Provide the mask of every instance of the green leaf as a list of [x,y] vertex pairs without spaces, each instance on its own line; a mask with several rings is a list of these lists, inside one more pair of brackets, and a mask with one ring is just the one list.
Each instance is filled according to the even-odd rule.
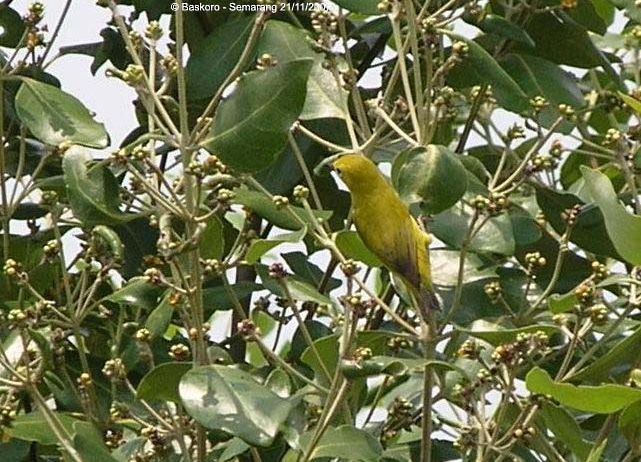
[[462,370],[456,366],[445,361],[410,358],[400,358],[388,356],[375,356],[370,359],[364,361],[360,361],[344,359],[341,362],[341,369],[343,373],[347,378],[352,379],[360,377],[365,377],[382,374],[397,376],[402,376],[414,370],[422,371],[423,368],[428,365],[436,369],[452,370],[465,374]]
[[288,277],[285,282],[288,288],[290,293],[295,300],[312,302],[327,306],[331,305],[331,300],[326,296],[320,293],[314,286],[302,280],[292,277]]
[[140,276],[131,279],[124,287],[103,298],[103,301],[110,301],[114,303],[134,306],[147,309],[152,309],[157,306],[159,294],[163,291],[159,287],[155,286],[149,282],[147,278]]
[[560,294],[555,294],[551,295],[548,299],[549,308],[552,313],[557,314],[564,313],[573,310],[579,302],[574,292],[574,291],[562,295]]
[[560,406],[547,402],[546,401],[538,413],[543,420],[545,427],[554,433],[555,437],[562,442],[575,454],[582,460],[586,459],[591,449],[591,444],[583,439],[581,430],[575,419],[567,410]]
[[[468,249],[478,252],[490,252],[509,256],[515,253],[515,238],[512,223],[508,215],[504,214],[499,216],[488,219],[475,235],[469,245]],[[430,224],[430,231],[439,239],[453,248],[460,249],[464,241],[472,219],[470,214],[462,210],[447,210],[436,215]]]
[[26,461],[30,451],[31,445],[29,442],[21,440],[15,439],[11,439],[0,443],[0,453],[3,457],[3,461],[8,462],[24,462]]
[[109,450],[104,443],[101,434],[92,424],[84,422],[76,422],[73,426],[75,433],[73,437],[73,445],[83,460],[95,462],[118,462],[118,460],[112,456]]
[[461,88],[470,87],[484,83],[490,84],[494,95],[502,107],[510,111],[520,113],[529,110],[529,99],[518,84],[497,62],[483,47],[476,42],[465,37],[452,33],[446,34],[454,40],[465,42],[469,48],[468,54],[464,57],[462,62],[456,65],[447,77],[451,80],[453,85]]
[[[227,310],[233,309],[233,303],[228,294],[224,286],[220,286],[216,287],[211,287],[203,289],[203,303],[206,314],[210,314],[214,311]],[[255,291],[261,290],[262,286],[254,282],[244,281],[232,285],[232,289],[238,299],[242,299],[250,295]]]
[[509,21],[501,16],[490,13],[483,16],[483,18],[477,23],[473,24],[480,28],[483,32],[496,34],[504,38],[513,40],[529,46],[535,46],[535,43],[525,30],[514,23]]
[[268,53],[275,57],[278,63],[284,63],[305,58],[310,58],[314,60],[307,83],[307,93],[304,106],[299,119],[306,120],[325,118],[345,118],[345,108],[347,104],[347,93],[338,84],[333,74],[330,70],[323,68],[323,62],[325,58],[322,54],[314,52],[310,45],[312,38],[303,30],[281,21],[272,20],[267,22],[258,45],[258,54]]
[[341,7],[346,9],[352,12],[367,15],[377,15],[381,14],[378,10],[377,6],[380,0],[336,0],[333,2]]
[[618,96],[632,109],[638,114],[641,114],[641,101],[637,100],[637,99],[630,96],[621,92],[618,92]]
[[294,243],[299,242],[304,238],[307,233],[307,227],[302,227],[301,229],[289,233],[277,235],[266,239],[257,239],[251,242],[251,244],[245,256],[245,259],[248,264],[252,265],[259,261],[262,256],[274,248],[284,243]]
[[[58,444],[58,439],[51,430],[46,420],[42,414],[38,412],[26,414],[20,414],[13,420],[11,426],[3,430],[11,437],[27,441],[33,441],[45,446]],[[69,434],[73,434],[73,425],[77,420],[65,414],[59,413],[55,414]]]
[[209,98],[214,95],[237,63],[245,47],[254,23],[254,16],[248,15],[232,21],[225,22],[214,29],[207,37],[193,52],[190,56],[185,69],[185,74],[187,86],[187,94],[190,100]]
[[179,388],[180,397],[188,413],[204,426],[213,430],[221,430],[241,438],[251,445],[266,446],[271,445],[283,424],[299,399],[283,399],[264,386],[255,381],[253,377],[246,372],[232,367],[222,366],[203,366],[191,370],[182,377]]
[[106,148],[109,144],[109,137],[103,124],[96,122],[87,108],[75,97],[53,86],[31,79],[22,77],[22,84],[15,98],[15,107],[17,115],[23,123],[33,134],[37,138],[44,143],[56,146],[65,141],[94,148]]
[[641,245],[639,245],[639,236],[641,236],[641,216],[630,214],[619,201],[612,185],[608,178],[597,170],[593,170],[582,166],[581,171],[585,180],[587,188],[593,200],[598,206],[603,214],[607,231],[618,253],[627,261],[635,265],[641,265]]
[[199,244],[202,259],[220,259],[223,255],[225,242],[224,241],[224,231],[223,224],[219,217],[214,215],[208,219],[204,230],[200,237]]
[[605,353],[589,365],[571,376],[571,381],[583,381],[587,380],[591,381],[606,380],[612,374],[620,374],[632,368],[638,357],[638,353],[641,346],[641,328],[637,328],[633,334],[626,336],[616,344],[612,345],[609,344]]
[[[320,382],[327,385],[328,381],[324,370],[329,372],[330,376],[333,374],[339,361],[339,352],[338,345],[339,337],[336,335],[330,335],[318,339],[313,342],[314,348],[308,346],[301,356],[301,361],[306,364],[314,371],[316,379]],[[314,352],[318,352],[318,355]]]
[[[245,189],[239,188],[234,190],[234,195],[233,202],[244,206],[271,223],[277,227],[289,230],[298,230],[305,226],[304,223],[311,224],[311,220],[308,215],[307,211],[302,207],[290,206],[289,209],[293,212],[293,216],[287,209],[279,208],[267,197],[262,193]],[[314,214],[317,219],[327,220],[331,217],[332,212],[328,210],[313,210]]]
[[606,384],[598,386],[577,386],[553,381],[546,371],[538,367],[536,367],[529,371],[526,377],[526,387],[533,393],[549,395],[561,404],[582,411],[603,414],[612,414],[637,401],[641,400],[641,390],[616,384]]
[[567,227],[567,222],[564,217],[568,210],[578,205],[582,207],[570,235],[570,241],[587,251],[596,254],[621,259],[608,235],[602,212],[595,206],[584,206],[583,202],[573,194],[560,192],[548,188],[536,187],[536,193],[537,202],[549,223],[557,233],[563,234]]
[[415,148],[402,152],[394,162],[392,176],[394,184],[403,200],[411,203],[422,201],[422,208],[428,213],[435,214],[443,211],[454,205],[463,195],[467,188],[467,174],[465,168],[456,155],[444,146],[430,145],[424,148]]
[[182,362],[169,362],[157,366],[146,374],[139,383],[137,389],[137,398],[147,400],[153,400],[168,401],[180,404],[179,385],[181,378],[194,366],[190,363]]
[[638,418],[641,414],[641,401],[638,401],[626,407],[621,413],[618,420],[618,426],[621,431],[627,440],[632,450],[638,449],[641,445],[641,419]]
[[[324,458],[337,458],[347,460],[372,461],[378,461],[383,451],[381,444],[371,434],[350,425],[344,425],[342,426],[328,429],[312,451],[308,460]],[[306,433],[301,438],[301,446],[305,452],[311,443],[312,433]]]
[[[206,149],[220,157],[223,162],[239,172],[252,173],[262,170],[274,162],[287,143],[289,130],[301,113],[305,101],[307,80],[313,63],[312,59],[303,59],[281,64],[267,70],[250,72],[241,77],[232,94],[219,106],[208,137],[203,144]],[[288,85],[282,85],[285,80]]]
[[63,162],[64,177],[69,201],[75,217],[80,220],[86,225],[107,224],[121,224],[134,219],[137,215],[124,213],[120,209],[119,185],[112,172],[105,165],[99,164],[91,167],[87,164],[92,160],[84,149],[77,147],[72,147],[65,154]]
[[161,336],[166,332],[172,319],[174,311],[174,308],[169,301],[170,297],[170,293],[167,293],[149,315],[145,323],[145,328],[149,330],[153,338]]
[[2,28],[2,32],[0,35],[0,47],[16,48],[20,43],[22,37],[25,31],[25,25],[21,16],[16,10],[8,7],[8,4],[4,4],[0,10],[0,27]]
[[477,320],[468,328],[457,327],[457,330],[463,331],[474,337],[479,338],[495,346],[502,344],[513,342],[516,340],[519,334],[532,334],[541,331],[548,335],[551,335],[560,331],[558,326],[551,324],[540,324],[518,328],[506,328],[489,322],[484,320]]
[[382,263],[365,245],[357,232],[349,230],[337,232],[334,239],[337,246],[343,255],[347,258],[362,262],[363,263],[368,266],[382,266]]
[[581,91],[578,86],[576,77],[572,74],[563,70],[560,66],[544,59],[526,54],[511,53],[501,60],[501,65],[506,71],[520,86],[529,97],[543,96],[550,102],[555,105],[563,103],[578,107],[584,106],[585,102]]

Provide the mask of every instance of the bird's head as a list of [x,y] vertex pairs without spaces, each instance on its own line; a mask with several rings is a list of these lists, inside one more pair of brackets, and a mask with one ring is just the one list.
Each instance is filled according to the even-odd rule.
[[360,154],[346,154],[334,161],[332,165],[334,170],[339,176],[350,190],[353,193],[361,189],[368,189],[372,187],[375,182],[383,177],[374,163],[366,157]]

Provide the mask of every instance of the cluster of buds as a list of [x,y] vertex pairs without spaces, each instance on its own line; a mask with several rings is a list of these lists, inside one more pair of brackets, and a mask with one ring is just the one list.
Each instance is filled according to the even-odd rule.
[[39,24],[42,20],[44,16],[44,5],[40,2],[34,2],[29,5],[27,13],[23,18],[27,29],[26,46],[29,51],[34,51],[37,47],[45,45],[44,34],[48,29],[46,25],[40,27]]
[[413,341],[405,337],[396,336],[388,339],[386,343],[387,347],[394,352],[397,353],[401,350],[411,348],[415,345]]
[[274,279],[283,279],[287,277],[287,272],[284,267],[283,264],[279,263],[274,263],[269,266],[268,272],[269,276],[270,277]]
[[133,64],[129,64],[124,72],[118,69],[111,68],[106,71],[106,75],[109,77],[113,77],[118,78],[122,80],[130,86],[134,87],[138,86],[143,82],[145,77],[145,73],[143,67],[138,65]]
[[482,87],[480,86],[473,86],[470,92],[470,97],[474,100],[482,96],[484,104],[485,103],[494,104],[496,103],[491,86],[487,86],[487,87],[483,95],[480,94]]
[[6,318],[10,328],[23,328],[36,325],[38,321],[47,308],[52,302],[38,302],[23,309],[17,308],[11,309],[8,313]]
[[183,344],[175,344],[170,347],[168,354],[171,358],[177,361],[185,361],[189,359],[191,355],[190,351],[188,346]]
[[589,317],[593,324],[598,326],[603,325],[608,321],[608,315],[609,311],[607,307],[602,303],[598,303],[588,308],[587,313]]
[[161,60],[161,64],[163,68],[168,75],[173,75],[177,73],[179,65],[177,60],[175,56],[169,54],[164,56]]
[[274,56],[268,53],[264,53],[259,57],[257,58],[256,63],[256,68],[259,70],[266,70],[276,66],[278,62]]
[[589,284],[584,283],[578,286],[574,291],[574,293],[581,305],[586,306],[590,306],[593,304],[596,293],[594,286]]
[[23,270],[22,264],[12,259],[7,259],[3,266],[3,272],[7,278],[14,281],[19,284],[22,284],[28,282],[28,276],[27,272]]
[[102,372],[105,376],[113,381],[121,381],[125,379],[127,374],[125,366],[123,362],[120,358],[115,358],[106,361],[102,369]]
[[513,343],[502,344],[497,346],[492,354],[493,361],[498,364],[504,364],[510,366],[515,366],[521,364],[527,359],[545,356],[550,353],[549,342],[549,336],[542,331],[538,331],[533,333],[524,333],[518,334],[516,339]]
[[147,439],[152,445],[157,450],[162,450],[169,444],[169,440],[166,434],[158,428],[154,427],[146,427],[141,430],[141,436]]
[[312,403],[310,403],[306,408],[306,415],[307,425],[311,428],[317,424],[321,416],[323,411],[322,407]]
[[163,35],[163,30],[158,21],[150,21],[145,29],[145,37],[150,40],[155,42],[161,39]]
[[337,29],[338,25],[337,19],[335,15],[329,11],[323,10],[313,11],[310,16],[312,29],[319,34],[335,34]]
[[535,114],[539,113],[544,109],[549,106],[549,103],[544,96],[536,96],[530,100],[530,105],[532,108]]
[[228,170],[227,166],[220,160],[218,156],[214,155],[209,155],[203,160],[203,165],[205,173],[209,175],[219,173],[226,173]]
[[550,155],[538,154],[532,157],[530,168],[529,171],[535,173],[533,172],[549,171],[554,170],[558,164],[557,159]]
[[109,412],[111,421],[117,421],[121,419],[126,419],[130,418],[131,414],[129,406],[127,404],[116,401],[114,401],[111,406]]
[[396,397],[389,408],[388,416],[388,420],[386,424],[387,427],[401,428],[409,430],[413,419],[414,407],[410,401],[404,398]]
[[373,300],[363,300],[360,294],[354,294],[343,297],[341,300],[345,305],[349,307],[357,318],[364,318],[367,314],[377,303]]
[[294,189],[293,191],[293,195],[297,200],[302,201],[306,200],[309,196],[310,190],[305,186],[301,185],[297,185]]
[[352,353],[352,358],[357,364],[361,364],[366,361],[372,358],[373,354],[371,348],[367,347],[357,347]]
[[575,112],[574,108],[570,105],[562,103],[558,105],[558,110],[560,115],[567,119],[567,120],[572,121],[574,120],[576,115]]
[[55,191],[47,190],[48,191],[43,191],[40,198],[39,205],[46,208],[51,208],[58,204],[58,195]]
[[272,201],[278,210],[286,207],[289,205],[289,200],[287,197],[279,195],[275,195],[272,197]]
[[641,25],[635,25],[624,33],[626,47],[631,48],[638,47],[641,41]]
[[595,282],[599,282],[605,280],[609,276],[609,272],[605,264],[601,263],[597,261],[593,261],[591,264],[592,275]]
[[607,131],[602,142],[603,146],[615,147],[619,146],[623,142],[625,141],[625,134],[618,130],[614,128],[607,129]]
[[560,140],[554,140],[551,146],[549,151],[549,155],[556,159],[560,159],[564,151],[563,145],[562,144]]
[[482,350],[482,346],[474,339],[466,339],[461,345],[457,351],[457,356],[461,358],[472,359],[478,359]]
[[491,216],[496,216],[500,214],[505,210],[509,208],[510,204],[509,200],[505,194],[499,193],[490,193],[489,197],[485,197],[481,195],[477,195],[473,200],[473,206],[481,212],[487,213]]
[[123,438],[123,433],[122,429],[116,428],[109,428],[103,431],[103,440],[105,444],[108,448],[113,449],[117,448],[124,443]]
[[514,438],[518,440],[522,440],[523,442],[527,442],[531,440],[536,434],[536,429],[532,426],[524,427],[519,427],[514,430],[513,434]]
[[341,80],[342,88],[347,91],[351,91],[356,85],[358,81],[359,74],[358,70],[350,68],[343,71],[339,71],[340,76]]
[[584,207],[580,204],[576,204],[576,205],[569,209],[567,209],[563,212],[562,212],[561,216],[566,222],[569,227],[571,227],[575,225]]
[[532,273],[535,269],[544,267],[547,263],[547,259],[543,256],[542,256],[540,252],[536,251],[532,252],[526,254],[524,259],[527,266],[528,272]]
[[358,273],[360,269],[358,265],[352,259],[348,259],[346,260],[340,264],[340,267],[342,271],[345,275],[347,277],[351,277]]
[[159,287],[165,284],[163,273],[160,269],[153,267],[155,268],[149,268],[145,270],[143,274],[147,281],[151,284]]
[[206,170],[203,164],[199,160],[193,159],[195,160],[190,161],[185,170],[186,173],[200,179],[204,178],[205,174],[206,174]]
[[222,188],[220,189],[219,189],[216,195],[216,201],[222,206],[228,206],[228,205],[235,196],[234,192],[228,189]]
[[506,137],[506,141],[509,142],[513,141],[517,139],[521,139],[525,138],[525,131],[523,127],[517,124],[513,124],[513,125],[509,127],[505,136]]
[[4,427],[10,427],[17,414],[16,411],[15,406],[11,404],[4,404],[0,409],[0,431]]
[[237,326],[238,333],[244,340],[248,342],[253,341],[257,338],[261,336],[261,330],[252,320],[246,319],[239,322]]
[[493,281],[484,285],[484,292],[493,303],[497,303],[502,296],[502,289],[499,281]]
[[226,268],[224,263],[222,261],[215,259],[206,259],[203,263],[203,269],[206,274],[219,276],[223,274]]
[[60,249],[58,241],[54,239],[55,240],[49,240],[43,247],[43,251],[45,259],[50,262],[54,260],[59,255]]
[[453,446],[460,451],[465,451],[469,449],[473,448],[477,445],[478,437],[478,430],[476,427],[468,426],[463,426],[460,430],[459,437],[453,442]]
[[578,0],[560,0],[560,4],[561,8],[565,10],[569,10],[577,8],[578,4]]

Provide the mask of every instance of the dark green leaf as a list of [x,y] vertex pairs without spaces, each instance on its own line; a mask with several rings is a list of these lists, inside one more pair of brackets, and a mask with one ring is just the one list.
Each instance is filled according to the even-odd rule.
[[290,62],[299,59],[310,58],[314,60],[307,84],[307,93],[304,106],[299,119],[306,120],[325,118],[345,118],[345,109],[347,102],[347,94],[338,84],[332,72],[321,65],[325,59],[323,55],[313,51],[310,45],[312,38],[303,30],[284,22],[272,20],[267,22],[258,45],[258,54],[269,53],[280,63]]
[[179,393],[187,412],[200,423],[209,429],[226,431],[241,438],[251,445],[267,446],[271,444],[291,411],[297,403],[298,399],[282,399],[266,387],[256,382],[252,376],[241,370],[226,366],[204,366],[193,369],[185,374],[180,382]]
[[11,439],[8,441],[0,443],[0,454],[2,454],[3,460],[5,462],[23,462],[27,461],[27,457],[30,451],[31,445],[29,442],[17,439]]
[[582,411],[603,414],[609,414],[617,412],[627,406],[641,400],[641,390],[616,384],[606,384],[598,386],[576,386],[569,384],[556,382],[551,379],[547,372],[535,366],[526,376],[526,387],[533,393],[548,395],[563,405]]
[[65,141],[96,148],[106,148],[109,144],[109,137],[103,124],[96,122],[87,108],[75,97],[53,86],[28,78],[22,78],[22,84],[16,96],[15,104],[18,117],[32,133],[36,137],[44,143],[56,146]]
[[[10,427],[5,428],[5,432],[10,436],[17,439],[36,442],[43,445],[54,445],[59,443],[57,438],[50,428],[46,420],[40,412],[25,414],[20,414],[13,420]],[[59,413],[55,414],[69,434],[73,434],[73,425],[77,420],[65,414]]]
[[145,323],[145,327],[150,331],[152,337],[158,337],[163,335],[166,331],[172,319],[174,311],[174,306],[169,302],[170,294],[166,294],[156,308],[154,308],[149,315]]
[[611,183],[604,174],[582,166],[581,170],[588,190],[593,200],[599,207],[605,219],[605,225],[609,236],[619,254],[627,261],[635,265],[641,265],[641,247],[638,242],[641,235],[641,216],[634,215],[628,212],[618,199]]
[[[214,311],[225,310],[229,310],[233,308],[233,302],[222,285],[217,287],[211,287],[203,289],[203,302],[205,313],[209,315]],[[238,299],[242,299],[263,288],[255,282],[243,281],[233,285],[231,289],[235,294]]]
[[[323,458],[336,458],[348,460],[374,461],[379,460],[383,450],[378,440],[368,433],[349,425],[345,425],[335,428],[329,428],[312,451],[308,460],[313,460]],[[302,436],[301,446],[306,451],[311,442],[312,434],[308,433]]]
[[217,27],[213,31],[198,47],[189,58],[185,71],[186,75],[188,97],[193,100],[207,98],[213,96],[222,84],[238,61],[245,47],[254,23],[253,16],[249,15],[224,23]]
[[64,175],[69,201],[75,217],[87,225],[104,224],[121,224],[136,218],[136,215],[124,213],[120,209],[119,185],[113,174],[104,164],[89,166],[90,158],[87,152],[81,148],[73,147],[66,152],[63,162]]
[[507,72],[520,86],[529,97],[542,96],[555,105],[563,103],[577,107],[584,106],[584,98],[578,86],[576,77],[570,73],[565,71],[558,65],[532,55],[511,53],[501,60],[501,65]]
[[[291,230],[300,230],[304,225],[304,223],[310,223],[311,221],[305,209],[301,207],[292,206],[288,209],[293,212],[293,215],[286,209],[279,208],[267,197],[262,193],[241,188],[234,190],[235,195],[233,201],[246,207],[261,217],[267,220],[274,225],[280,228]],[[317,218],[328,220],[333,212],[324,210],[315,210],[314,214]]]
[[307,227],[302,227],[301,229],[289,233],[276,235],[267,239],[257,239],[251,242],[250,246],[245,256],[247,263],[251,265],[259,261],[262,256],[274,248],[284,243],[291,243],[300,242],[307,233]]
[[147,278],[141,276],[132,279],[124,286],[103,299],[105,301],[110,301],[114,303],[130,305],[151,310],[158,304],[158,298],[162,290],[158,287],[150,283]]
[[137,387],[137,395],[138,399],[151,400],[169,401],[180,404],[179,385],[181,378],[194,366],[190,363],[173,362],[158,365],[144,376]]
[[618,426],[630,445],[631,448],[638,448],[641,444],[641,420],[639,417],[641,414],[641,401],[638,401],[626,407],[621,413],[618,420]]
[[560,331],[558,326],[551,324],[540,324],[519,328],[507,328],[482,320],[478,320],[469,327],[464,329],[459,327],[457,329],[467,333],[472,336],[484,340],[493,345],[497,345],[514,342],[520,334],[532,334],[540,331],[550,335]]
[[447,148],[442,146],[430,145],[425,148],[415,148],[401,153],[394,162],[392,178],[397,189],[402,199],[411,203],[421,201],[423,210],[432,214],[439,213],[453,206],[463,195],[467,188],[467,174],[465,168],[454,153]]
[[595,381],[606,380],[609,376],[621,374],[628,371],[633,367],[638,357],[638,353],[641,346],[641,328],[637,328],[634,333],[625,337],[615,344],[610,344],[604,354],[587,366],[571,376],[571,380],[576,381]]
[[[250,72],[241,78],[233,92],[219,107],[208,138],[203,144],[211,152],[219,156],[223,162],[240,172],[250,173],[260,171],[273,163],[287,143],[287,133],[302,111],[305,100],[307,80],[313,61],[309,59],[302,59],[278,65],[267,70]],[[281,83],[286,80],[287,86]]]
[[504,38],[513,40],[532,47],[536,45],[530,36],[520,27],[516,24],[500,16],[490,13],[483,16],[483,17],[478,23],[474,24],[486,33],[492,33],[500,36]]
[[583,249],[595,254],[609,256],[619,259],[620,258],[607,233],[603,215],[597,207],[584,206],[583,202],[573,194],[560,192],[547,188],[537,188],[536,195],[537,201],[547,220],[558,234],[563,234],[567,227],[567,222],[564,218],[569,210],[578,205],[583,207],[580,212],[570,234],[570,241],[576,244]]
[[551,403],[546,402],[542,407],[539,413],[544,423],[546,428],[553,432],[557,439],[564,443],[568,448],[582,460],[586,459],[591,448],[591,444],[583,439],[581,429],[571,414],[564,408]]
[[481,45],[474,41],[456,34],[447,33],[453,40],[466,42],[469,48],[468,55],[447,75],[452,85],[461,88],[465,88],[484,83],[490,84],[494,95],[501,106],[510,111],[520,113],[528,110],[529,106],[528,98],[519,85],[513,79]]
[[224,246],[224,235],[223,224],[218,216],[215,215],[207,220],[206,227],[200,237],[199,245],[201,252],[201,257],[205,259],[219,259],[223,256]]
[[83,460],[90,460],[93,462],[119,462],[111,454],[104,442],[101,434],[92,424],[84,422],[76,422],[73,426],[75,433],[73,437],[73,445]]
[[15,48],[19,45],[25,31],[25,25],[22,18],[18,12],[13,9],[8,7],[8,4],[3,4],[0,10],[0,27],[2,28],[2,32],[0,35],[0,46],[11,48]]

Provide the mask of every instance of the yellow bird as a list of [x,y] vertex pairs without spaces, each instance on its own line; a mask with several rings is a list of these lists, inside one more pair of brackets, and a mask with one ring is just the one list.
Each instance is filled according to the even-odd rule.
[[424,313],[430,309],[437,309],[439,305],[433,290],[429,252],[430,237],[419,226],[417,222],[411,215],[407,206],[372,161],[360,154],[349,154],[339,157],[333,164],[334,169],[351,192],[353,221],[360,236],[364,243],[394,275],[398,276],[412,293]]

